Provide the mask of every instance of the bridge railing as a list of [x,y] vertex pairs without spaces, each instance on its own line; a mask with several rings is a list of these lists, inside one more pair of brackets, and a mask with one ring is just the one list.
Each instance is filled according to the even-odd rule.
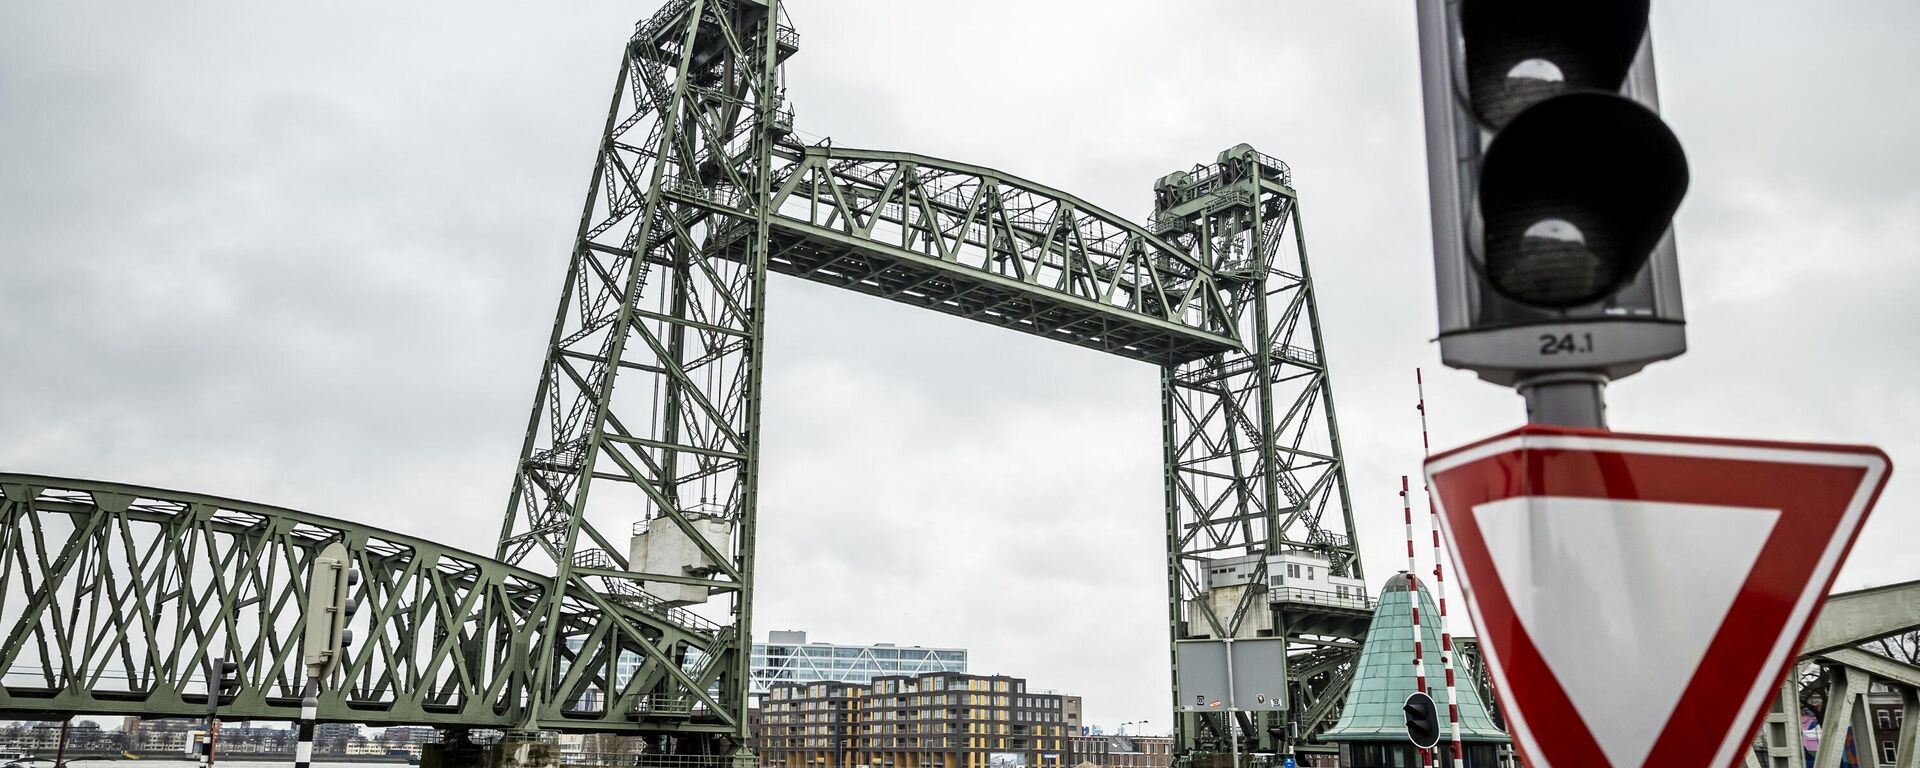
[[1371,610],[1375,607],[1374,600],[1362,592],[1344,595],[1332,591],[1294,588],[1273,588],[1268,591],[1268,599],[1270,603],[1303,603],[1315,605],[1363,610]]

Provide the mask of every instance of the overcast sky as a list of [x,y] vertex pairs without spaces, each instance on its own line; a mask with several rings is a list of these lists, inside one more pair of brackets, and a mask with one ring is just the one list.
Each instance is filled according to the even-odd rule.
[[[492,551],[622,40],[651,1],[508,5],[17,2],[0,3],[0,469],[150,484],[278,504]],[[1508,430],[1523,419],[1516,396],[1437,363],[1413,9],[1406,0],[1227,2],[792,0],[802,43],[786,74],[801,131],[849,146],[907,150],[1000,168],[1144,219],[1152,180],[1245,140],[1293,165],[1305,219],[1369,577],[1374,587],[1401,566],[1397,476],[1420,467],[1412,370],[1425,366],[1436,447]],[[757,631],[804,628],[817,640],[969,647],[974,668],[1084,695],[1091,723],[1169,722],[1156,371],[1142,364],[777,276],[769,293]],[[1844,589],[1919,577],[1920,307],[1920,101],[1914,96],[1920,5],[1906,0],[1657,2],[1655,28],[1665,114],[1687,148],[1694,180],[1677,222],[1693,352],[1614,386],[1611,415],[1616,429],[1878,444],[1895,458],[1895,475],[1839,582]]]

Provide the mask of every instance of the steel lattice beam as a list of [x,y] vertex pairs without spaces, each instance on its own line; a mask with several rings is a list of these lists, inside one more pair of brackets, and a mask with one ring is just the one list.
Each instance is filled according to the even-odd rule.
[[[239,662],[242,687],[234,703],[222,708],[230,717],[267,720],[297,717],[305,677],[299,644],[307,620],[305,590],[312,559],[330,541],[344,541],[364,577],[356,593],[363,606],[352,626],[358,638],[320,697],[322,719],[376,723],[601,731],[637,728],[627,713],[580,709],[531,710],[530,652],[545,634],[547,608],[560,602],[560,627],[605,627],[595,642],[567,650],[566,664],[583,686],[610,684],[593,671],[596,660],[658,648],[693,648],[702,638],[644,628],[667,621],[647,606],[621,603],[579,589],[553,601],[550,577],[421,539],[336,519],[236,500],[120,484],[7,474],[0,476],[0,650],[0,716],[27,717],[78,713],[189,716],[203,713],[208,659],[218,655]],[[659,663],[641,663],[635,678],[659,673]],[[689,667],[694,678],[712,678],[707,669]]]

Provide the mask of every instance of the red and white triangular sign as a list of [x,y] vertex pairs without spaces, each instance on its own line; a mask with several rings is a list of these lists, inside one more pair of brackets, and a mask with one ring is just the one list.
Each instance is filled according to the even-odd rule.
[[1652,763],[1683,768],[1736,765],[1830,583],[1891,470],[1887,456],[1876,448],[1742,441],[1528,427],[1434,456],[1425,466],[1443,527],[1504,710],[1531,768],[1641,768]]

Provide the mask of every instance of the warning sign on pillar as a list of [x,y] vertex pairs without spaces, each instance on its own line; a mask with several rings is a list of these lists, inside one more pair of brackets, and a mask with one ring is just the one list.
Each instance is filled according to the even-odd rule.
[[1533,768],[1733,766],[1762,716],[1766,694],[1777,686],[1891,468],[1886,455],[1875,448],[1725,440],[1529,427],[1434,456],[1425,469],[1465,594],[1516,742]]

